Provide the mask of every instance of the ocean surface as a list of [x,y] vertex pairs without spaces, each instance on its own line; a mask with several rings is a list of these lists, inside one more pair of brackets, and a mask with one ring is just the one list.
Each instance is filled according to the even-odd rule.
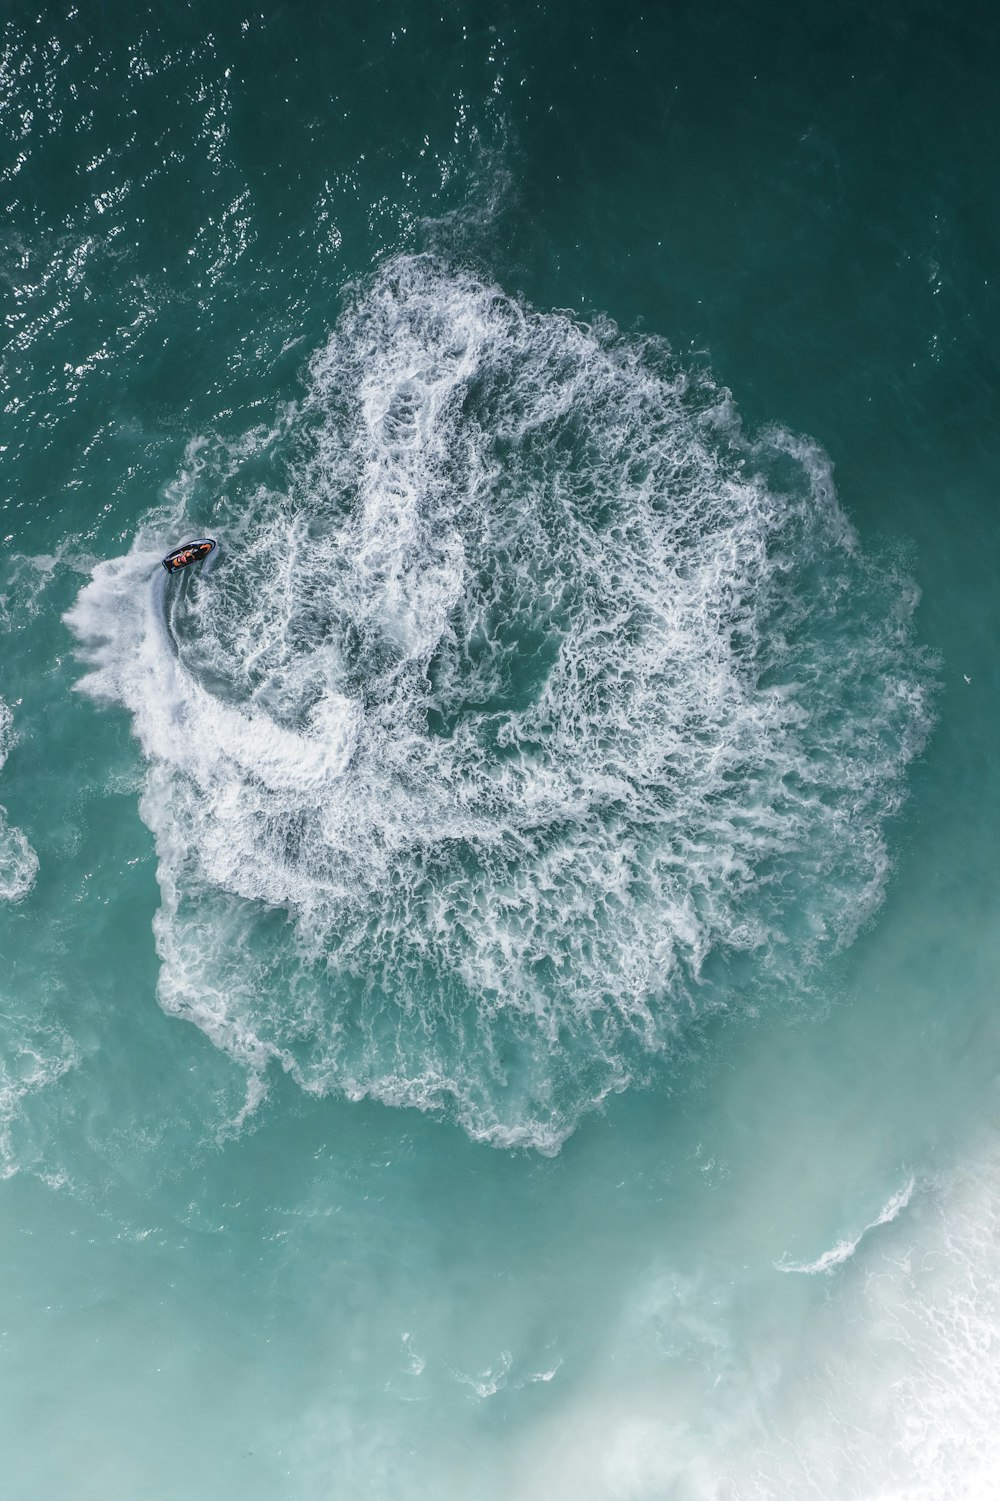
[[[1000,26],[992,7],[888,0],[794,5],[562,3],[27,5],[5,5],[0,56],[0,507],[0,1460],[4,1501],[994,1501],[1000,1494],[1000,786],[997,637],[1000,620],[1000,203],[995,192]],[[220,542],[210,563],[168,579],[162,553],[203,534]]]

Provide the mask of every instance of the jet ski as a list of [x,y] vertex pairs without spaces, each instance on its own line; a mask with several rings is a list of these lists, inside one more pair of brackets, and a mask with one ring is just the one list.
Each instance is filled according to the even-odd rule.
[[162,565],[168,574],[173,574],[194,563],[204,560],[217,548],[217,541],[206,538],[193,541],[171,551],[162,560]]

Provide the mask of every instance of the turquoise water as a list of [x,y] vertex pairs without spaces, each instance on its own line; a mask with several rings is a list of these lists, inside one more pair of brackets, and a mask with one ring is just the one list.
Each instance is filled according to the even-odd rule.
[[[656,8],[411,6],[9,11],[1,60],[4,307],[0,716],[0,1444],[11,1498],[457,1498],[612,1501],[994,1497],[1000,1484],[1000,1141],[997,1136],[995,769],[997,212],[989,195],[998,33],[989,13],[927,6]],[[169,581],[157,562],[168,546],[207,532],[221,540],[213,565]]]

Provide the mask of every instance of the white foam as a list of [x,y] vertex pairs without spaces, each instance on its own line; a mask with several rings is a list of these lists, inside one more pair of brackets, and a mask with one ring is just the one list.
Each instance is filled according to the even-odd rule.
[[915,1201],[911,1215],[865,1249],[859,1277],[840,1284],[843,1293],[816,1318],[808,1370],[786,1372],[775,1392],[777,1426],[785,1443],[757,1450],[755,1472],[732,1487],[733,1501],[760,1501],[775,1494],[902,1501],[992,1501],[1000,1478],[1000,1387],[996,1379],[996,1352],[1000,1339],[1000,1164],[995,1140],[941,1185]]
[[[59,1027],[33,1022],[15,1014],[7,1006],[2,1048],[0,1052],[0,1180],[9,1178],[21,1171],[36,1165],[37,1149],[17,1139],[17,1127],[30,1097],[53,1084],[79,1062],[78,1052],[70,1037]],[[42,1175],[54,1186],[56,1179],[51,1175]]]
[[907,1184],[871,1223],[886,1229],[857,1245],[848,1274],[826,1284],[800,1284],[803,1295],[775,1304],[759,1284],[744,1277],[658,1278],[622,1315],[593,1371],[519,1433],[494,1493],[538,1501],[644,1501],[667,1496],[680,1501],[949,1501],[994,1501],[1000,1476],[1000,1385],[996,1378],[996,1353],[1000,1343],[1000,1156],[995,1138],[935,1186]]
[[0,901],[16,902],[23,899],[33,887],[39,867],[37,855],[22,831],[7,824],[5,811],[0,807]]
[[[0,806],[0,901],[16,902],[24,898],[33,887],[39,867],[37,855],[22,830],[8,825],[6,809]],[[0,771],[14,742],[13,717],[8,705],[0,698]]]
[[840,1240],[813,1262],[796,1262],[786,1258],[774,1263],[776,1269],[783,1272],[807,1274],[829,1273],[852,1257],[865,1236],[872,1230],[892,1222],[909,1203],[916,1185],[915,1179],[911,1177],[904,1186],[889,1198],[877,1217],[866,1225],[854,1238]]
[[495,1395],[506,1386],[513,1360],[511,1352],[503,1349],[495,1363],[484,1371],[472,1374],[453,1369],[451,1373],[459,1383],[469,1388],[477,1399],[483,1400]]
[[[99,564],[68,618],[92,662],[85,690],[126,706],[151,768],[142,806],[160,853],[162,999],[245,1060],[276,1057],[307,1087],[450,1111],[479,1139],[556,1149],[579,1114],[643,1073],[648,1055],[668,1048],[685,1017],[728,1004],[733,992],[705,969],[708,959],[739,966],[743,999],[762,975],[801,983],[821,954],[850,940],[881,900],[889,868],[883,823],[901,805],[905,769],[929,724],[929,673],[912,643],[910,584],[868,564],[835,498],[828,459],[814,446],[778,431],[748,441],[725,392],[673,362],[664,345],[525,307],[496,288],[430,257],[398,258],[353,295],[331,341],[313,360],[307,400],[240,444],[194,442],[176,484],[127,557]],[[229,546],[212,578],[169,581],[155,571],[160,550],[210,522]],[[287,928],[239,912],[236,898],[287,910]]]

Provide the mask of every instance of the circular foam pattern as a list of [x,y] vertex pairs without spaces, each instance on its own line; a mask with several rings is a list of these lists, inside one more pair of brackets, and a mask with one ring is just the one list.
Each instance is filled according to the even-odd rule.
[[[150,767],[141,811],[157,837],[163,905],[157,921],[162,1000],[259,1071],[273,1055],[307,1088],[447,1109],[476,1137],[555,1149],[585,1111],[683,1038],[689,1019],[752,998],[761,982],[801,985],[821,955],[850,940],[882,900],[888,869],[883,827],[904,796],[904,774],[929,725],[930,673],[911,637],[916,590],[892,568],[867,562],[836,500],[828,461],[818,448],[777,428],[748,440],[728,396],[704,373],[682,369],[662,342],[533,310],[471,274],[431,257],[400,257],[352,293],[334,334],[312,361],[306,400],[240,444],[196,443],[173,493],[172,531],[157,514],[128,557],[99,565],[69,618],[94,663],[84,687],[127,705]],[[224,556],[210,576],[167,580],[156,561],[182,523],[221,534]]]

